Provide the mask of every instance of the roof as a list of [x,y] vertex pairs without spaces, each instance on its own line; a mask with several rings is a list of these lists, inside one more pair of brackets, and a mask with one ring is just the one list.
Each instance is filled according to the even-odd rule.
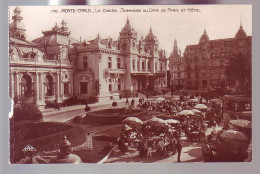
[[34,46],[36,45],[32,42],[26,40],[26,41],[18,39],[11,37],[10,36],[9,41],[10,43],[24,46]]

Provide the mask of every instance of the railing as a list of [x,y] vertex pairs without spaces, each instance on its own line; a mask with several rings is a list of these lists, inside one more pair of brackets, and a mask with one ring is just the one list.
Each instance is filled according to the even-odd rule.
[[55,95],[51,95],[53,96],[45,96],[45,100],[48,101],[54,101],[55,99]]
[[124,74],[125,73],[125,69],[117,69],[107,68],[106,71],[107,73],[114,74]]
[[135,70],[131,72],[133,73],[151,73],[151,69],[143,69],[139,71]]

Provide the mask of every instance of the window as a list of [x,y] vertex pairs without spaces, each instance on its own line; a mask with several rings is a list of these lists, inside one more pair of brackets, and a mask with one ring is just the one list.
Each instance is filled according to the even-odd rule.
[[137,71],[140,71],[140,60],[138,60],[137,63]]
[[151,62],[152,61],[148,60],[148,70],[152,69],[151,68]]
[[47,75],[44,82],[45,88],[45,96],[52,96],[53,94],[53,78],[49,75]]
[[84,56],[83,59],[83,65],[84,69],[88,68],[88,65],[87,56]]
[[117,68],[120,69],[121,67],[121,62],[120,58],[117,58]]
[[88,83],[86,82],[80,82],[80,94],[87,94],[88,90],[87,89]]
[[135,70],[135,60],[133,58],[132,63],[132,69]]
[[155,69],[156,73],[158,68],[157,67],[157,61],[155,64]]
[[112,91],[112,86],[113,85],[109,84],[109,91]]
[[121,90],[121,81],[122,80],[118,79],[118,90]]
[[68,95],[69,93],[69,83],[64,83],[64,95]]
[[163,65],[164,64],[160,63],[160,70],[162,73],[163,69]]
[[110,57],[108,57],[108,68],[112,68],[112,58]]
[[142,70],[145,70],[145,63],[146,62],[142,61]]

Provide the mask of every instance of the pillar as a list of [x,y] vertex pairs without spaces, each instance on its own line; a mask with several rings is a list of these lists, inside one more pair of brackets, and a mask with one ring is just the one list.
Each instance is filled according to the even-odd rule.
[[14,99],[15,95],[14,94],[14,86],[15,88],[14,79],[14,73],[11,72],[10,77],[10,85],[9,86],[10,90],[9,88],[10,92],[10,98],[13,99]]

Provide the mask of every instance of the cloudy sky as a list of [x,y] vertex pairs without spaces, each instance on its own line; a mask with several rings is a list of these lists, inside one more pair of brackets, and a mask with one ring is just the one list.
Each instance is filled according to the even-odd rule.
[[[42,31],[49,30],[57,23],[60,27],[60,22],[64,19],[68,24],[72,37],[79,40],[81,36],[81,40],[90,40],[96,37],[97,33],[100,33],[101,38],[111,37],[115,40],[119,38],[119,33],[125,24],[128,15],[131,26],[134,27],[138,34],[139,39],[143,34],[144,38],[148,33],[151,25],[154,34],[156,35],[159,42],[159,47],[165,49],[168,55],[172,50],[175,37],[183,54],[186,45],[197,44],[205,27],[210,39],[233,38],[239,28],[241,22],[247,35],[252,35],[252,7],[249,5],[210,5],[168,6],[137,6],[47,6],[43,7],[39,6],[35,7],[31,6],[21,6],[20,9],[22,10],[23,22],[26,28],[27,39],[32,40],[42,36]],[[10,7],[9,20],[12,22],[13,11],[15,7]],[[143,12],[126,12],[121,9],[125,10],[130,9],[140,10]],[[188,10],[192,8],[197,10]],[[61,10],[65,9],[66,13]],[[85,12],[87,11],[92,11],[89,13]],[[147,9],[147,12],[142,11]]]

